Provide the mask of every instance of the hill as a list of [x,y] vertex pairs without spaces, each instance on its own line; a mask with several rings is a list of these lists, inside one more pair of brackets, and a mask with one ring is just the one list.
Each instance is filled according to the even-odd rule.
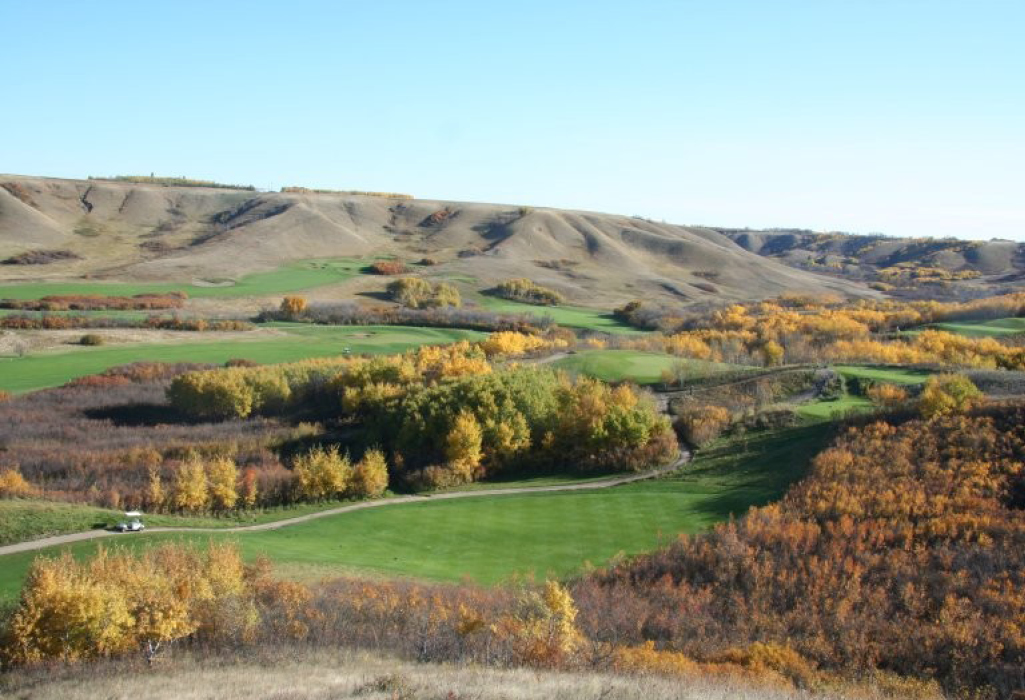
[[412,199],[397,195],[321,193],[289,187],[287,192],[264,193],[229,187],[166,185],[132,181],[76,180],[0,175],[0,258],[11,262],[0,269],[3,281],[83,278],[135,281],[221,280],[274,269],[292,260],[358,256],[394,256],[409,261],[434,258],[433,274],[444,274],[465,288],[483,289],[509,278],[526,277],[563,294],[571,303],[609,306],[632,298],[663,298],[677,301],[762,298],[790,291],[852,295],[871,294],[863,286],[788,267],[738,248],[728,237],[712,229],[671,225],[634,217],[555,209]]
[[777,230],[715,229],[744,249],[795,268],[856,281],[875,283],[878,288],[906,293],[910,291],[927,291],[931,297],[945,292],[978,293],[1004,286],[1021,286],[1025,281],[1025,244],[1009,240],[970,241],[951,238],[896,238],[878,234],[860,235],[837,233],[820,233],[796,229]]

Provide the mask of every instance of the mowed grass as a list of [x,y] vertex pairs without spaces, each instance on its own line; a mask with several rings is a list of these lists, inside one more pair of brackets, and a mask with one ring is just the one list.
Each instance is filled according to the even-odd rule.
[[368,261],[353,259],[313,260],[291,263],[272,271],[250,274],[235,280],[207,280],[208,284],[194,284],[190,282],[133,283],[80,281],[68,282],[37,282],[0,285],[0,298],[23,300],[39,299],[45,296],[72,295],[128,296],[149,293],[184,292],[194,298],[262,296],[296,292],[345,281],[361,273]]
[[932,375],[933,371],[898,367],[888,367],[844,365],[834,367],[839,373],[848,378],[856,378],[870,380],[875,382],[897,384],[922,384]]
[[[162,541],[204,542],[227,539],[238,542],[247,558],[268,555],[284,573],[317,571],[320,575],[358,572],[451,581],[469,578],[488,585],[522,575],[566,577],[580,571],[587,562],[599,566],[617,555],[647,551],[673,540],[678,533],[694,533],[758,505],[778,499],[792,482],[803,476],[812,456],[824,447],[831,432],[829,424],[818,423],[771,433],[756,434],[720,441],[672,477],[591,491],[483,497],[396,505],[342,514],[278,530],[252,533],[128,535],[101,543],[139,547]],[[15,596],[35,553],[0,556],[0,597]],[[78,556],[89,556],[101,544],[94,541],[43,550],[48,556],[67,550]]]
[[994,337],[998,338],[1025,333],[1025,318],[1015,317],[975,321],[964,321],[932,324],[930,328],[972,337]]
[[646,333],[616,319],[610,311],[606,311],[574,306],[541,306],[522,303],[485,295],[479,295],[474,299],[484,310],[502,313],[529,314],[541,317],[549,316],[558,325],[575,328],[598,331],[615,334],[637,334]]
[[209,340],[209,334],[199,333],[190,334],[189,342],[133,344],[92,347],[70,346],[65,350],[18,357],[0,358],[0,389],[16,393],[61,385],[76,377],[99,373],[111,367],[141,361],[223,363],[232,358],[243,358],[262,363],[276,363],[342,355],[345,347],[353,354],[395,354],[421,345],[450,343],[460,340],[480,340],[486,334],[470,330],[387,326],[322,326],[306,324],[268,324],[283,331],[281,337],[254,336],[254,340]]
[[661,381],[663,372],[672,371],[681,364],[686,366],[689,372],[710,374],[728,369],[735,369],[735,366],[697,360],[689,360],[662,353],[616,349],[604,349],[579,352],[552,363],[553,367],[597,378],[607,382],[630,381],[639,384],[653,384]]
[[859,396],[848,395],[841,398],[830,400],[821,400],[811,403],[801,405],[796,407],[797,414],[806,419],[817,421],[825,421],[835,419],[851,413],[867,412],[873,410],[874,406],[870,400]]

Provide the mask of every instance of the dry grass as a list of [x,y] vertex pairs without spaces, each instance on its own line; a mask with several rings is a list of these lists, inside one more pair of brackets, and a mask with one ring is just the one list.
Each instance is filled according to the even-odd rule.
[[90,700],[97,698],[136,700],[264,699],[273,700],[342,700],[350,698],[365,700],[598,700],[883,700],[891,696],[861,689],[855,694],[815,694],[795,690],[753,687],[742,682],[697,678],[626,675],[586,672],[557,672],[414,663],[349,651],[277,651],[269,658],[248,658],[241,661],[179,658],[161,662],[150,670],[141,661],[99,664],[88,666],[19,672],[0,679],[0,697],[14,697],[29,700]]

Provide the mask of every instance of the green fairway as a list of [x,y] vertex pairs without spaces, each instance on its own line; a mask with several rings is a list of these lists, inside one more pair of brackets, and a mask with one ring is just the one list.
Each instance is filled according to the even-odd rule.
[[283,331],[277,338],[254,334],[253,340],[210,341],[210,334],[196,333],[190,335],[189,342],[118,345],[93,347],[71,346],[64,350],[20,357],[0,358],[0,389],[13,392],[21,392],[61,385],[76,377],[102,372],[111,367],[139,361],[222,363],[234,358],[243,358],[262,363],[290,362],[310,358],[341,355],[346,347],[353,354],[393,354],[426,344],[443,344],[465,339],[474,340],[482,339],[486,334],[469,330],[386,326],[324,326],[305,324],[276,323],[267,325]]
[[823,400],[801,405],[796,408],[797,414],[809,420],[824,421],[839,418],[849,413],[871,411],[874,407],[871,401],[862,397],[846,395],[842,398],[831,400]]
[[479,295],[474,299],[482,307],[489,311],[504,313],[529,314],[541,317],[548,316],[556,323],[562,326],[615,334],[637,334],[645,332],[623,323],[614,317],[610,311],[570,306],[540,306],[517,302],[485,295]]
[[922,384],[934,373],[929,370],[922,370],[898,367],[886,367],[846,365],[834,367],[836,370],[846,377],[865,379],[877,382],[896,384]]
[[1025,333],[1025,318],[1014,317],[979,321],[966,321],[932,324],[930,328],[972,337],[1005,337]]
[[56,295],[81,295],[126,296],[149,293],[183,292],[194,298],[261,296],[296,292],[345,281],[361,273],[367,261],[344,259],[340,260],[314,260],[291,263],[272,271],[247,275],[235,280],[207,280],[205,284],[195,284],[198,280],[187,282],[132,283],[83,281],[77,282],[37,282],[0,285],[0,298],[27,300]]
[[735,369],[737,366],[681,358],[663,353],[613,349],[580,352],[554,362],[552,366],[561,369],[594,377],[607,382],[630,381],[639,384],[653,384],[662,380],[662,372],[671,371],[680,365],[684,365],[690,375],[710,374],[727,369]]
[[[247,558],[267,554],[282,570],[312,568],[321,573],[362,571],[452,581],[468,577],[483,583],[499,582],[517,574],[568,576],[580,570],[585,563],[602,564],[621,552],[629,554],[649,550],[672,540],[678,533],[698,531],[757,505],[778,499],[792,482],[803,475],[811,457],[825,445],[830,433],[829,424],[814,424],[772,433],[752,434],[718,443],[672,477],[591,491],[485,497],[390,506],[347,513],[273,531],[211,535],[128,535],[111,541],[138,547],[152,542],[182,539],[197,542],[226,538],[239,541]],[[35,553],[0,557],[0,597],[14,596]],[[96,551],[96,541],[45,550],[50,555],[67,548],[82,557]]]

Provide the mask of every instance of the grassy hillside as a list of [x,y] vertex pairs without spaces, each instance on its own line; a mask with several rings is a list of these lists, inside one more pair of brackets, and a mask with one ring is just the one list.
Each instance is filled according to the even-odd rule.
[[0,284],[0,298],[24,300],[56,295],[81,295],[126,296],[180,291],[192,298],[224,298],[286,294],[313,289],[321,286],[343,282],[361,273],[366,261],[350,259],[313,260],[290,263],[272,271],[245,275],[237,279],[217,278],[176,282],[115,282],[107,281],[27,282],[15,284]]

